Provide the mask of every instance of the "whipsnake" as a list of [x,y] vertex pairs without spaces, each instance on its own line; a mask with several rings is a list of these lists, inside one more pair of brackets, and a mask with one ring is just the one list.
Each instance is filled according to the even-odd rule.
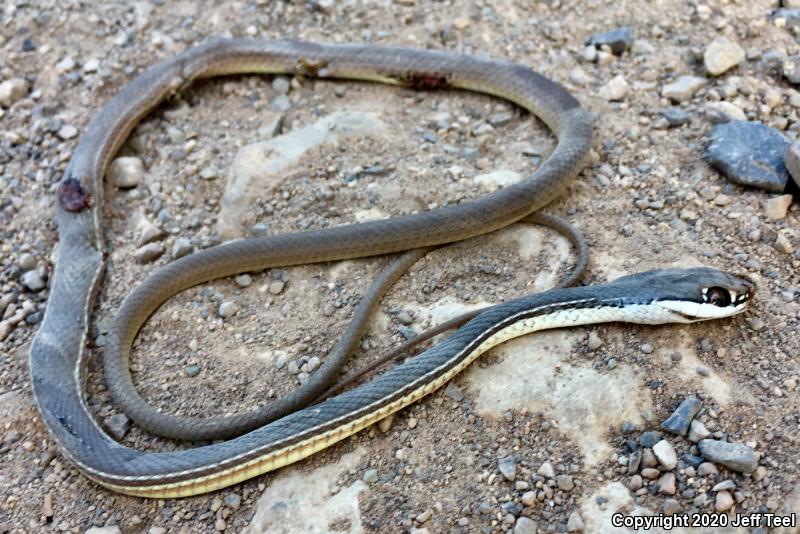
[[362,386],[224,442],[181,451],[155,453],[132,450],[114,441],[95,420],[87,405],[84,392],[85,352],[90,315],[104,266],[101,218],[103,176],[109,163],[137,122],[166,98],[196,79],[239,73],[284,73],[316,77],[372,81],[423,89],[456,88],[489,94],[509,100],[541,118],[559,138],[557,148],[530,177],[489,195],[453,206],[383,220],[305,232],[228,242],[176,260],[153,273],[123,301],[105,351],[119,356],[105,359],[106,380],[116,399],[136,422],[149,430],[165,431],[160,415],[134,393],[128,365],[128,350],[142,323],[169,297],[192,286],[221,277],[273,267],[377,255],[434,246],[490,232],[529,216],[561,193],[585,164],[591,143],[591,119],[574,98],[559,85],[525,67],[506,62],[444,52],[368,45],[319,45],[289,41],[215,39],[149,68],[127,85],[92,119],[69,163],[58,189],[56,208],[59,248],[45,317],[30,349],[30,368],[34,396],[45,423],[64,454],[90,479],[119,492],[149,497],[178,497],[216,490],[309,456],[432,392],[491,347],[513,337],[542,329],[610,321],[627,321],[643,323],[687,322],[731,315],[745,308],[753,287],[748,281],[708,269],[642,273],[605,285],[555,290],[500,304],[477,316],[445,341]]

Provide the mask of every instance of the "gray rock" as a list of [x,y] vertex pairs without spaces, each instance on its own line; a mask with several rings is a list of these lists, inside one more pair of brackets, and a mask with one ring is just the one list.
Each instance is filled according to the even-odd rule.
[[568,518],[567,527],[568,532],[583,532],[585,527],[584,522],[579,512],[577,510],[572,512]]
[[291,107],[291,102],[288,96],[284,94],[280,94],[274,99],[271,104],[273,109],[280,112],[284,112],[288,111]]
[[690,116],[688,112],[678,107],[671,107],[662,111],[661,114],[670,126],[674,127],[686,124],[690,121]]
[[378,481],[378,473],[376,469],[372,468],[366,470],[363,475],[363,480],[368,483],[373,483]]
[[118,440],[122,440],[131,428],[131,420],[123,413],[119,413],[109,417],[104,421],[105,425],[111,434]]
[[237,275],[234,279],[235,283],[240,287],[249,287],[252,283],[252,277],[248,274]]
[[659,493],[667,495],[674,495],[676,491],[676,478],[674,473],[669,472],[662,475],[658,480],[657,485]]
[[498,461],[498,468],[500,472],[506,479],[510,481],[514,481],[516,477],[516,469],[517,463],[515,459],[511,456],[506,457],[502,458]]
[[735,471],[746,473],[752,473],[758,466],[755,451],[751,448],[743,444],[732,443],[716,440],[706,439],[700,441],[698,444],[700,452],[704,458],[712,462],[723,465]]
[[708,81],[705,77],[688,76],[682,76],[673,82],[663,86],[662,91],[662,96],[669,99],[674,102],[682,102],[690,100]]
[[64,125],[58,130],[57,135],[63,140],[67,140],[75,138],[77,136],[78,132],[77,128],[71,125]]
[[218,313],[223,319],[227,319],[233,316],[238,312],[239,308],[238,304],[233,301],[226,301],[220,304]]
[[739,120],[742,121],[746,120],[746,116],[743,110],[734,104],[724,101],[718,102],[711,102],[705,105],[704,109],[706,117],[711,123],[716,124]]
[[683,436],[686,435],[692,420],[700,409],[703,404],[696,398],[690,397],[685,399],[670,416],[670,417],[661,423],[660,428],[670,433]]
[[108,173],[110,180],[116,187],[123,188],[132,188],[137,186],[144,175],[144,168],[142,160],[137,157],[118,157],[113,160],[109,168]]
[[677,464],[677,455],[673,446],[666,440],[661,440],[653,447],[653,451],[662,467],[667,470],[671,470],[675,468]]
[[790,56],[784,59],[781,63],[782,74],[792,83],[796,84],[800,84],[800,55],[793,56]]
[[188,376],[191,377],[197,376],[200,372],[200,367],[196,365],[190,365],[185,368],[185,371]]
[[193,248],[191,241],[187,238],[181,237],[175,240],[172,251],[172,257],[175,259],[185,256],[192,252]]
[[519,517],[516,521],[513,532],[513,534],[537,534],[538,527],[536,522],[531,519],[527,517]]
[[597,93],[600,98],[610,101],[618,101],[623,99],[627,94],[630,86],[622,75],[617,75],[601,87]]
[[629,50],[634,40],[634,32],[632,27],[625,27],[594,35],[586,41],[585,45],[592,45],[599,49],[604,45],[609,47],[614,55],[620,55]]
[[654,431],[650,431],[642,434],[639,439],[639,442],[642,447],[651,448],[657,443],[661,440],[662,436],[660,432]]
[[26,272],[21,276],[20,280],[22,284],[30,290],[36,292],[40,291],[46,287],[46,283],[41,276],[37,270],[31,270]]
[[444,394],[446,395],[458,403],[464,399],[464,395],[458,386],[454,383],[450,382],[444,390]]
[[274,91],[279,94],[288,94],[290,87],[290,83],[288,79],[284,77],[280,76],[274,78],[271,85]]
[[790,175],[799,188],[800,186],[800,143],[793,143],[787,147],[784,153],[784,163]]
[[688,438],[690,441],[695,442],[708,438],[711,434],[711,433],[700,420],[693,420],[691,423]]
[[564,474],[556,476],[556,481],[557,485],[560,490],[568,492],[573,490],[575,486],[572,477],[569,475]]
[[705,154],[706,160],[733,182],[774,192],[783,192],[789,179],[789,173],[784,162],[784,154],[789,143],[778,130],[757,122],[747,121],[734,121],[715,126],[711,131],[709,137],[711,142]]
[[137,249],[137,250],[134,254],[134,259],[137,263],[144,264],[154,261],[162,255],[164,251],[163,245],[159,243],[149,243]]

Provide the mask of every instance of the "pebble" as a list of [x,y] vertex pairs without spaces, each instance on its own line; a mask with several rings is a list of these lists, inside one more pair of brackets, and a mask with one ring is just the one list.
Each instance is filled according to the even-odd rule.
[[172,250],[172,255],[173,259],[177,259],[181,257],[185,256],[191,253],[193,249],[190,239],[184,237],[180,237],[175,240]]
[[639,439],[639,443],[642,447],[651,448],[662,439],[662,433],[655,431],[643,432]]
[[378,473],[376,469],[372,468],[366,470],[363,475],[363,481],[369,483],[373,483],[378,481]]
[[789,174],[783,160],[786,149],[789,144],[779,131],[758,122],[746,121],[734,121],[714,126],[709,135],[710,143],[705,156],[711,165],[720,171],[733,182],[774,192],[783,192],[788,181]]
[[654,445],[653,452],[656,456],[660,464],[667,470],[671,470],[675,468],[677,464],[677,454],[673,446],[666,440],[662,440]]
[[717,76],[736,66],[745,59],[745,53],[741,46],[734,42],[724,37],[720,36],[715,39],[709,44],[704,53],[704,64],[707,71],[713,76]]
[[650,467],[642,469],[640,473],[642,477],[650,480],[654,480],[659,477],[661,472],[657,469]]
[[275,280],[270,283],[268,291],[274,295],[278,295],[282,293],[285,287],[285,280]]
[[630,454],[628,461],[627,470],[628,474],[632,475],[638,472],[641,465],[642,457],[642,453],[640,449],[637,449]]
[[758,467],[755,451],[750,447],[746,445],[726,442],[717,440],[706,439],[698,442],[700,452],[704,458],[714,463],[723,465],[735,471],[746,473],[751,473]]
[[682,402],[668,418],[661,423],[660,428],[675,435],[685,435],[689,428],[691,422],[703,404],[697,398],[689,397]]
[[768,220],[779,220],[785,217],[791,204],[793,197],[787,194],[788,195],[782,195],[770,198],[764,201],[764,213]]
[[721,491],[716,494],[715,503],[714,507],[717,512],[724,512],[730,509],[734,505],[734,500],[730,492],[726,491]]
[[291,102],[288,96],[284,94],[280,94],[272,101],[271,105],[273,109],[279,112],[284,112],[288,111],[291,107]]
[[238,312],[239,308],[238,304],[233,301],[226,301],[220,304],[218,312],[220,317],[227,319],[233,316]]
[[116,187],[126,189],[136,187],[140,182],[144,174],[144,166],[142,160],[137,157],[118,157],[113,160],[109,168],[108,174],[111,181]]
[[668,125],[674,127],[685,125],[690,122],[690,116],[688,112],[678,107],[670,107],[661,112],[662,117],[666,120]]
[[634,41],[634,32],[632,27],[624,27],[591,36],[584,44],[591,45],[600,50],[603,46],[608,46],[612,53],[616,55],[620,55],[629,50]]
[[239,509],[241,505],[241,498],[238,494],[234,493],[229,493],[231,494],[226,495],[223,500],[224,504],[235,510]]
[[190,365],[185,368],[185,372],[189,377],[193,377],[198,375],[200,372],[200,367],[196,365]]
[[701,421],[697,420],[693,420],[691,423],[688,438],[692,442],[697,442],[707,438],[712,434]]
[[247,287],[251,285],[253,280],[249,274],[240,274],[235,277],[234,280],[237,285],[241,287]]
[[141,229],[137,243],[137,246],[142,246],[155,241],[161,240],[165,235],[162,229],[149,221],[145,219],[141,224]]
[[29,90],[29,84],[24,78],[13,78],[12,79],[4,81],[0,84],[0,106],[9,107],[27,95]]
[[118,526],[114,525],[113,526],[93,527],[90,528],[85,531],[85,534],[122,534],[122,532]]
[[618,101],[623,99],[627,94],[630,86],[622,75],[617,75],[601,87],[598,92],[598,96],[604,100],[613,101]]
[[793,143],[786,148],[783,156],[785,165],[789,173],[799,188],[800,186],[800,143]]
[[464,398],[463,394],[459,387],[454,383],[450,382],[444,390],[444,394],[453,400],[457,402],[461,402]]
[[794,252],[794,248],[788,237],[782,232],[778,232],[774,245],[773,245],[776,250],[783,253],[790,254]]
[[118,440],[122,440],[131,428],[131,420],[123,413],[117,413],[105,419],[104,424],[112,435]]
[[658,487],[658,492],[662,494],[669,495],[674,495],[676,491],[676,478],[674,473],[669,472],[662,475],[659,479],[657,483]]
[[697,468],[697,474],[700,476],[706,476],[710,474],[718,474],[718,469],[713,463],[709,462],[702,462]]
[[708,81],[706,78],[687,75],[680,77],[672,83],[664,85],[661,92],[662,96],[674,102],[682,102],[690,100]]
[[491,126],[498,127],[504,126],[512,122],[513,114],[510,112],[503,112],[492,115],[489,120]]
[[590,75],[580,66],[575,66],[570,72],[569,79],[574,83],[578,85],[584,86],[588,86],[594,82],[594,78]]
[[782,73],[791,83],[800,84],[800,55],[793,55],[795,56],[790,56],[784,59],[781,64]]
[[290,87],[290,83],[288,79],[282,76],[278,76],[273,79],[271,85],[273,89],[276,93],[284,95],[289,93]]
[[734,104],[724,101],[712,102],[706,104],[704,109],[707,120],[714,124],[719,124],[732,121],[742,121],[746,120],[746,116],[743,110]]
[[669,516],[677,514],[680,510],[680,506],[679,502],[675,499],[671,498],[664,499],[662,506],[662,513]]
[[142,264],[149,263],[159,258],[164,253],[164,246],[160,243],[149,243],[138,248],[133,257],[136,262]]
[[563,474],[556,477],[556,481],[557,485],[560,490],[569,492],[573,490],[575,486],[572,477],[569,475]]
[[517,462],[512,456],[508,456],[503,458],[498,461],[498,468],[500,472],[506,479],[510,481],[514,481],[516,477],[516,472]]
[[550,462],[544,462],[537,471],[537,474],[546,478],[554,478],[555,474],[554,468]]
[[567,528],[568,532],[583,532],[585,527],[583,520],[581,516],[578,511],[574,511],[568,516]]
[[524,516],[517,519],[514,527],[513,534],[537,534],[538,527],[536,522],[529,518]]
[[727,479],[713,486],[711,491],[732,490],[736,488],[735,484],[731,479]]
[[57,135],[63,140],[68,140],[76,137],[78,133],[77,128],[71,125],[64,125],[58,130]]
[[603,341],[596,332],[592,331],[589,335],[587,341],[587,348],[590,350],[595,350],[599,348],[603,345]]
[[206,180],[213,180],[217,178],[219,174],[219,172],[217,168],[213,166],[209,166],[203,168],[198,174],[201,179]]
[[20,280],[22,284],[30,290],[36,292],[40,291],[46,287],[46,282],[36,269],[25,272],[21,277]]

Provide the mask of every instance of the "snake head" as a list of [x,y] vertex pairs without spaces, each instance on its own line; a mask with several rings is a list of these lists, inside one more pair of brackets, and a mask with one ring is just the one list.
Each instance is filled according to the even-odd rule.
[[656,323],[669,322],[681,322],[686,323],[728,317],[742,312],[748,305],[756,290],[755,284],[748,279],[707,267],[651,271],[623,277],[614,281],[612,284],[624,283],[637,284],[640,288],[640,294],[645,296],[651,305],[650,309],[658,310],[652,322]]

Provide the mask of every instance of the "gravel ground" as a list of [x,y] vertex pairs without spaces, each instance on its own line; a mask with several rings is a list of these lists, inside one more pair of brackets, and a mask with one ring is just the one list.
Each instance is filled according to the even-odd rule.
[[[794,18],[771,15],[775,2],[512,1],[332,0],[206,3],[152,1],[91,3],[8,0],[0,13],[0,264],[0,452],[0,532],[321,532],[596,532],[609,510],[678,513],[799,513],[800,209],[793,198],[732,183],[703,160],[710,130],[728,117],[761,122],[795,141],[799,127],[800,96],[792,82],[791,57],[800,52]],[[566,85],[597,116],[593,160],[567,194],[550,208],[581,227],[592,244],[587,284],[650,268],[704,264],[745,274],[758,282],[758,297],[744,316],[712,324],[650,328],[616,325],[571,331],[493,351],[445,390],[306,461],[210,495],[157,502],[120,496],[93,485],[59,456],[31,401],[26,352],[46,304],[57,233],[50,219],[54,189],[85,126],[101,104],[138,71],[211,35],[386,43],[485,54],[526,64]],[[105,328],[124,295],[148,273],[179,255],[218,242],[226,220],[226,178],[240,148],[300,129],[340,110],[363,111],[379,118],[384,132],[315,146],[290,167],[252,188],[239,227],[244,234],[279,233],[419,210],[484,194],[481,177],[499,170],[527,173],[555,146],[545,127],[504,102],[475,95],[413,91],[362,84],[237,75],[194,85],[144,120],[129,139],[110,177],[106,195],[108,268],[93,327],[93,347],[101,346]],[[139,335],[132,364],[141,393],[162,410],[185,415],[235,412],[284,394],[317,367],[385,259],[270,270],[189,290],[160,309]],[[546,288],[570,262],[564,243],[546,231],[514,229],[435,251],[400,281],[384,303],[351,368],[358,368],[411,333],[429,327],[441,302],[456,310]],[[528,368],[513,356],[538,351],[564,356],[547,370],[559,384],[571,384],[590,371],[597,384],[618,378],[619,406],[600,397],[593,410],[613,412],[607,421],[573,410],[581,396],[522,399],[539,386],[512,383]],[[93,349],[87,392],[96,416],[128,446],[155,451],[181,446],[147,435],[115,411],[96,363],[101,351]],[[659,428],[687,397],[702,405],[687,436]],[[499,409],[486,396],[495,369],[509,392],[520,386],[520,399]],[[734,443],[747,468],[714,455],[702,438]],[[630,26],[619,47],[584,46],[593,34]],[[588,453],[586,437],[607,447]]]

